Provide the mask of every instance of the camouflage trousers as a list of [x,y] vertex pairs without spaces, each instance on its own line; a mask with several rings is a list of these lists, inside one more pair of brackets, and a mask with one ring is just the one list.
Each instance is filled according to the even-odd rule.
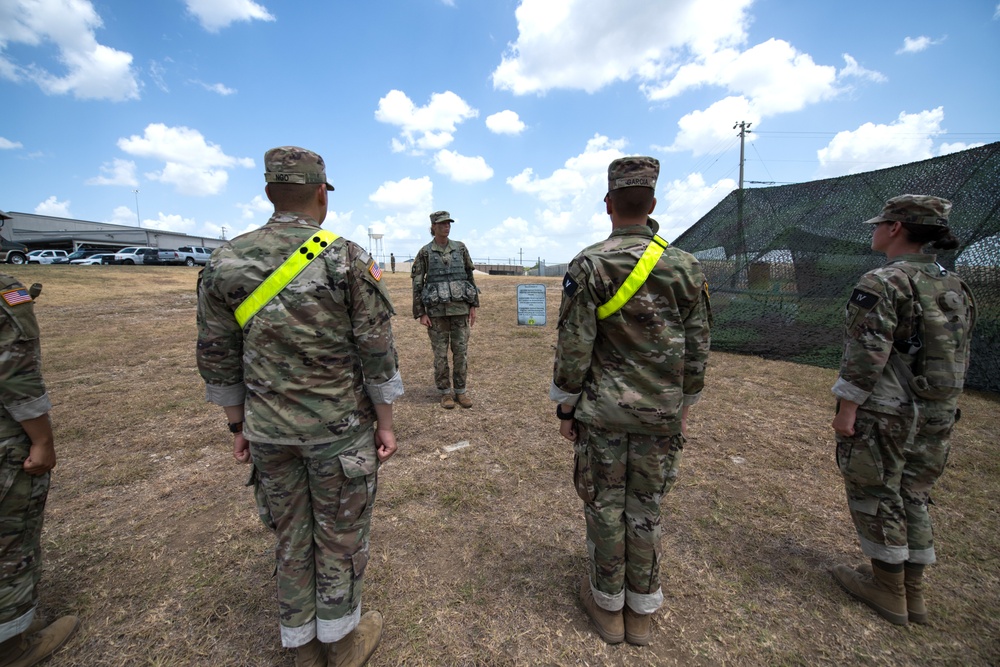
[[[434,357],[434,367],[435,383],[439,393],[446,394],[451,393],[453,386],[455,394],[466,392],[467,372],[467,353],[470,334],[469,314],[451,316],[431,317],[431,325],[428,330]],[[448,349],[450,344],[454,367],[453,377],[449,377]]]
[[950,438],[954,423],[954,406],[929,403],[920,405],[915,424],[913,418],[858,410],[854,437],[837,436],[836,460],[844,479],[849,509],[859,537],[862,550],[868,557],[891,563],[933,564],[936,560],[932,525],[928,509],[931,489],[944,471],[950,448]]
[[584,502],[591,583],[597,605],[610,611],[619,611],[626,602],[633,611],[644,614],[654,612],[661,606],[663,599],[659,576],[661,548],[661,500],[676,480],[684,441],[683,435],[670,436],[605,432],[577,422],[578,438],[574,448],[574,483],[578,494]]
[[44,508],[50,484],[50,472],[40,476],[31,476],[24,472],[23,464],[29,453],[30,442],[25,435],[0,439],[0,642],[25,631],[33,620],[37,601],[36,589],[41,573],[41,548],[40,543]]
[[337,641],[353,630],[360,622],[363,575],[368,561],[370,521],[377,488],[377,460],[373,428],[367,427],[343,441],[311,446],[277,445],[253,442],[250,447],[253,463],[259,479],[258,508],[262,517],[276,532],[277,589],[282,645],[289,648],[305,645],[315,637],[326,643]]

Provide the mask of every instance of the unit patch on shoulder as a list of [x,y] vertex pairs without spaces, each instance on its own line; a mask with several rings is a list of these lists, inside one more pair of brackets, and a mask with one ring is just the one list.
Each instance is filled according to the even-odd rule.
[[578,283],[573,279],[569,273],[566,273],[562,282],[563,289],[566,295],[572,297],[575,293],[578,288]]
[[869,292],[856,288],[853,292],[850,299],[850,305],[855,305],[864,310],[869,311],[880,301],[878,296]]
[[27,288],[22,287],[19,288],[3,291],[0,295],[9,306],[14,306],[22,303],[31,302],[32,298]]
[[373,259],[368,267],[369,272],[376,281],[380,281],[382,272],[377,262]]

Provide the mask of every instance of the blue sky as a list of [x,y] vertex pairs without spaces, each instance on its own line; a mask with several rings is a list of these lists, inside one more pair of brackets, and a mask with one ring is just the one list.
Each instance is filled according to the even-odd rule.
[[273,145],[301,145],[323,154],[334,187],[325,227],[367,246],[369,229],[384,234],[383,249],[405,259],[429,240],[429,212],[445,208],[455,218],[451,236],[467,243],[475,259],[565,262],[584,246],[607,235],[610,227],[602,202],[608,162],[621,155],[648,154],[661,160],[656,217],[672,240],[737,186],[739,157],[738,120],[752,123],[746,150],[747,187],[805,181],[901,164],[1000,140],[1000,4],[995,0],[965,0],[943,6],[938,0],[813,2],[784,0],[385,0],[379,3],[257,0],[0,0],[0,178],[0,209],[137,225],[159,228],[227,239],[267,222],[271,209],[263,194],[263,153]]

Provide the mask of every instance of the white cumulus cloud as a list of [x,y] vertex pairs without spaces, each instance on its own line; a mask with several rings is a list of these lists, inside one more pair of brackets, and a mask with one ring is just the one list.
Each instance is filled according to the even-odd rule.
[[185,0],[188,11],[196,18],[205,30],[215,33],[235,22],[242,21],[248,22],[254,20],[275,21],[275,17],[262,5],[251,0]]
[[402,210],[430,210],[432,201],[433,185],[429,177],[424,176],[416,179],[407,177],[397,181],[386,181],[374,193],[369,196],[369,200],[381,209]]
[[668,3],[647,2],[642,0],[620,0],[612,3],[605,0],[523,0],[515,12],[518,25],[518,38],[507,49],[492,76],[494,86],[517,94],[542,93],[554,88],[571,88],[593,92],[615,81],[633,79],[654,80],[662,76],[684,58],[705,56],[722,48],[741,44],[746,38],[747,12],[753,0],[720,0],[710,3],[693,0],[678,0]]
[[160,171],[145,174],[149,179],[174,185],[178,192],[186,195],[203,196],[217,194],[223,190],[228,180],[228,170],[237,167],[252,168],[255,162],[250,158],[239,158],[226,155],[220,146],[207,141],[199,131],[185,127],[169,127],[163,124],[154,123],[147,126],[142,136],[135,135],[119,139],[117,144],[120,149],[133,156],[164,161],[164,166]]
[[221,83],[210,84],[200,81],[194,81],[206,90],[223,96],[228,96],[237,93],[237,90],[226,86]]
[[274,208],[270,201],[260,195],[256,195],[247,203],[239,203],[235,205],[242,210],[242,219],[253,219],[261,217],[265,215],[269,217]]
[[827,146],[817,151],[822,178],[878,169],[926,159],[934,157],[934,138],[947,132],[940,126],[944,119],[944,107],[910,114],[903,112],[890,124],[865,123],[855,130],[839,132]]
[[195,228],[197,224],[195,220],[175,214],[165,214],[159,211],[157,218],[143,220],[142,227],[166,231],[188,233],[192,232]]
[[463,183],[473,183],[485,181],[491,178],[494,172],[483,157],[479,156],[472,157],[464,156],[449,150],[442,150],[434,155],[434,167],[436,171],[447,176],[455,181]]
[[22,143],[9,140],[3,137],[0,137],[0,150],[5,150],[18,149],[23,147]]
[[[17,82],[32,81],[48,94],[71,94],[80,99],[101,99],[119,101],[138,98],[140,87],[132,67],[132,54],[98,43],[95,31],[102,26],[102,21],[90,0],[6,0],[0,4],[0,77]],[[30,49],[42,47],[46,43],[54,44],[58,52],[57,58],[65,71],[54,73],[32,62],[23,63],[13,58],[7,51],[8,44],[19,44],[30,48],[21,51],[29,56]]]
[[375,115],[377,121],[400,127],[400,138],[394,138],[392,144],[394,153],[409,150],[418,153],[429,150],[438,150],[450,144],[458,125],[467,120],[478,116],[478,110],[474,109],[459,96],[451,91],[432,94],[430,100],[425,106],[419,107],[403,92],[394,89],[380,99]]
[[92,185],[119,185],[133,187],[138,186],[138,181],[135,174],[136,166],[133,161],[116,158],[111,162],[103,164],[100,169],[101,175],[87,180],[85,184]]
[[934,45],[942,43],[944,39],[935,40],[927,36],[912,37],[906,36],[903,45],[895,52],[897,55],[902,54],[918,53],[923,51]]
[[623,156],[624,140],[613,140],[598,134],[589,140],[583,153],[565,160],[564,167],[553,171],[551,175],[543,177],[537,176],[532,168],[526,168],[520,173],[505,180],[515,192],[531,195],[547,203],[578,199],[590,193],[589,199],[596,197],[600,199],[607,190],[607,168],[610,162],[619,157]]
[[503,134],[516,135],[521,133],[526,127],[524,123],[516,112],[509,110],[505,110],[488,116],[485,120],[485,124],[490,131],[496,134]]
[[69,200],[60,202],[54,194],[36,206],[34,210],[35,214],[57,217],[70,218],[71,216],[69,207],[71,202]]

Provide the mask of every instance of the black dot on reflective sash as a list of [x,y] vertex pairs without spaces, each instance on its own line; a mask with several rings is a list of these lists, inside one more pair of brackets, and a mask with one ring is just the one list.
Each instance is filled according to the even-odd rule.
[[309,251],[304,247],[299,249],[300,253],[305,254]]
[[319,243],[321,239],[317,236],[316,236],[312,239],[314,243]]
[[320,241],[320,246],[324,248],[327,247],[328,243],[324,241],[322,241],[321,243]]
[[307,257],[307,259],[311,260],[316,256],[311,252],[306,255]]

